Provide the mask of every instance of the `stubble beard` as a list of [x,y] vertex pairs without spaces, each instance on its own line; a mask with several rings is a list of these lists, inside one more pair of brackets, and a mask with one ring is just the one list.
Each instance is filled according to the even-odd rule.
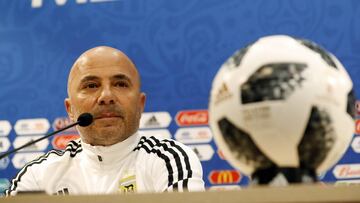
[[86,127],[79,127],[77,128],[80,133],[81,139],[86,143],[90,144],[94,146],[109,146],[123,141],[134,134],[138,129],[139,125],[139,119],[137,115],[131,122],[126,122],[126,121],[122,119],[121,124],[111,127],[104,127],[100,128],[95,126],[97,124],[95,123],[90,126]]

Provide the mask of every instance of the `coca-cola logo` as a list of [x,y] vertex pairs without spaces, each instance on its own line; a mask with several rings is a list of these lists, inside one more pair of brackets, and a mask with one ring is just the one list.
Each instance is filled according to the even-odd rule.
[[55,136],[52,142],[52,145],[54,149],[58,149],[60,150],[65,149],[68,143],[69,142],[73,140],[78,139],[80,136],[77,134],[69,134],[67,135],[59,135]]
[[208,111],[206,110],[191,110],[189,111],[181,111],[177,113],[176,118],[176,122],[179,126],[183,126],[202,125],[208,125]]
[[339,179],[348,178],[359,178],[360,176],[360,164],[346,164],[342,165],[338,165],[335,167],[333,172],[335,177]]

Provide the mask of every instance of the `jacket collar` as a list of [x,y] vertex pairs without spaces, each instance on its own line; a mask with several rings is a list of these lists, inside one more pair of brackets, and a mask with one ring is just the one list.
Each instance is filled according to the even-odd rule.
[[140,138],[139,133],[135,133],[123,141],[110,146],[93,146],[89,144],[82,142],[83,154],[84,157],[92,163],[96,164],[105,165],[112,165],[116,163],[118,163],[130,154],[136,146],[137,145]]

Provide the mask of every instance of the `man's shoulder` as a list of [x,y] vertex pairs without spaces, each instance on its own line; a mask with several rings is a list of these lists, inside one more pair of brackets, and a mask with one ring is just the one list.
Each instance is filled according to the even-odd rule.
[[177,150],[181,152],[186,152],[190,150],[191,152],[191,149],[185,145],[175,140],[166,138],[158,138],[154,136],[142,136],[134,150],[135,151],[137,151],[143,149],[145,152],[150,153],[154,153],[159,150],[163,150],[167,151],[172,150]]
[[82,150],[81,143],[80,141],[70,141],[67,146],[64,150],[58,150],[54,149],[38,157],[24,165],[24,166],[18,173],[14,178],[11,185],[7,191],[5,195],[10,195],[13,191],[18,190],[43,190],[45,182],[47,182],[49,177],[57,176],[62,173],[57,172],[60,166],[68,167],[70,161],[74,161],[75,164],[77,160],[74,160]]
[[54,165],[63,163],[65,159],[72,159],[74,158],[82,151],[81,142],[80,140],[73,140],[75,141],[70,141],[67,145],[65,149],[61,150],[53,149],[42,155],[33,160],[25,165],[24,168],[35,167],[41,167],[44,165]]
[[137,146],[133,151],[138,151],[137,157],[138,165],[150,179],[154,180],[161,185],[161,183],[165,184],[160,187],[161,191],[168,190],[170,191],[175,190],[183,191],[184,189],[189,187],[194,188],[201,188],[198,190],[203,190],[202,173],[202,169],[200,161],[194,151],[189,147],[177,141],[170,139],[163,139],[152,136],[142,136]]
[[154,161],[154,159],[159,159],[168,162],[173,159],[179,159],[188,160],[197,159],[197,157],[193,150],[189,147],[175,140],[166,138],[166,139],[162,138],[158,138],[154,136],[142,136],[133,151],[138,153],[138,158],[144,161],[148,160],[149,162]]

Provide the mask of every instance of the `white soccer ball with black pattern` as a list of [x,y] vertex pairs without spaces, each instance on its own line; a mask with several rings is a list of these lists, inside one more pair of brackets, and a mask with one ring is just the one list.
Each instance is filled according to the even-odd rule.
[[348,146],[354,131],[354,98],[352,81],[343,66],[336,57],[312,42],[281,35],[262,37],[254,43],[238,51],[225,62],[221,67],[213,81],[209,107],[210,125],[213,131],[216,143],[231,164],[246,174],[250,175],[256,171],[273,166],[288,168],[298,168],[303,167],[312,168],[319,173],[325,171],[341,158]]

